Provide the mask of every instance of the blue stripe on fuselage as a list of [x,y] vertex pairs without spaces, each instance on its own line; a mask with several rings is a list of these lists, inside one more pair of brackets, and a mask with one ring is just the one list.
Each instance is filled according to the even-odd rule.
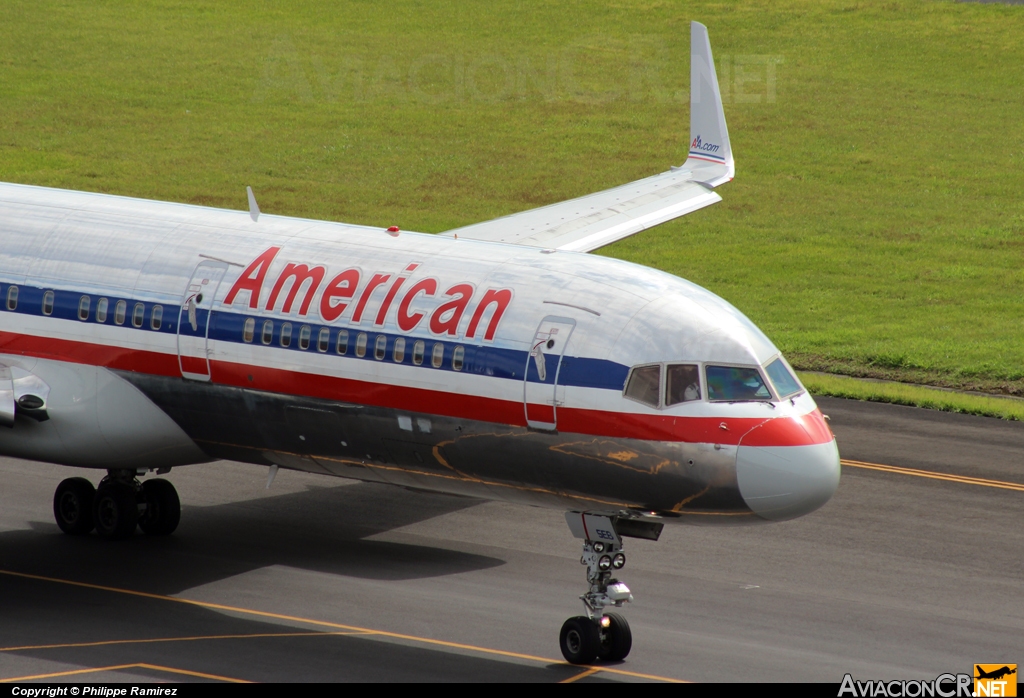
[[[397,339],[405,338],[406,344],[402,365],[412,366],[413,348],[416,341],[423,340],[426,345],[421,369],[435,371],[454,371],[451,358],[457,346],[465,347],[463,373],[523,381],[523,371],[528,367],[528,381],[553,384],[557,373],[559,385],[622,391],[630,368],[609,360],[569,356],[565,356],[559,369],[557,356],[546,355],[546,381],[540,381],[533,362],[527,363],[528,351],[424,337],[401,335],[355,327],[340,327],[302,322],[280,317],[249,315],[214,309],[209,328],[209,338],[221,342],[245,345],[243,334],[246,319],[252,317],[256,323],[252,345],[264,346],[261,339],[263,321],[269,320],[274,323],[272,340],[268,347],[320,354],[318,347],[319,330],[326,327],[330,332],[328,351],[321,354],[349,360],[380,361],[394,363],[394,347]],[[126,301],[126,313],[121,329],[176,334],[180,310],[180,300],[161,304],[129,298],[0,282],[0,311],[43,317],[43,298],[46,291],[54,291],[53,309],[49,317],[86,323],[96,323],[96,306],[101,297],[109,300],[105,325],[114,325],[117,301]],[[197,309],[197,331],[193,332],[189,326],[182,327],[184,335],[202,336],[209,310]],[[355,356],[355,343],[360,332],[367,335],[366,355],[362,357]],[[441,367],[435,369],[431,360],[435,343],[445,347]],[[347,351],[339,356],[336,352],[339,331],[347,331],[349,335]],[[142,327],[134,327],[131,320],[136,303],[144,304]],[[375,340],[382,335],[387,338],[384,359],[375,358]],[[17,307],[12,311],[8,310],[8,290],[13,285],[18,287]],[[90,296],[87,320],[79,320],[79,304],[82,296]],[[286,323],[291,325],[291,342],[289,347],[281,347],[281,330]],[[163,319],[158,330],[151,328],[154,306],[162,307]],[[304,325],[310,328],[309,346],[304,350],[300,345],[300,332]]]

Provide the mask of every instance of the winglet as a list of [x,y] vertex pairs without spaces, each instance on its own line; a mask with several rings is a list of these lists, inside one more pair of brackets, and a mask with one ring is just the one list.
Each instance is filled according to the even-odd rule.
[[706,27],[698,22],[691,22],[691,82],[690,145],[687,159],[683,167],[692,171],[693,180],[714,188],[733,179],[735,171],[719,86]]
[[250,216],[254,222],[257,221],[260,214],[260,210],[251,187],[247,186],[246,188],[248,200]]

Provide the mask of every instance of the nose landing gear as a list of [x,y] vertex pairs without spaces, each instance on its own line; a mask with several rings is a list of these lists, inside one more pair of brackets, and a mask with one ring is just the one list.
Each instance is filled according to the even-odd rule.
[[620,607],[634,599],[627,585],[612,577],[613,571],[623,568],[625,561],[622,542],[611,518],[570,512],[566,514],[566,520],[575,536],[584,540],[581,564],[587,566],[588,591],[581,596],[587,615],[570,618],[563,624],[559,637],[562,654],[568,662],[575,664],[588,664],[597,659],[605,661],[621,661],[629,654],[632,643],[631,629],[625,618],[617,613],[604,613],[607,607]]

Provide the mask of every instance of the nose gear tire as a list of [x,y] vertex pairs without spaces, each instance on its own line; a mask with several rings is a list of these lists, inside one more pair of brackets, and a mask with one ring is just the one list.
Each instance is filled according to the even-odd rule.
[[592,663],[597,656],[601,645],[601,640],[597,625],[591,620],[583,615],[567,619],[560,630],[560,646],[563,656],[569,663],[583,665]]
[[600,644],[597,657],[602,660],[611,662],[624,660],[631,650],[632,639],[630,626],[624,617],[615,613],[609,613],[605,615],[609,622],[608,627],[600,630]]

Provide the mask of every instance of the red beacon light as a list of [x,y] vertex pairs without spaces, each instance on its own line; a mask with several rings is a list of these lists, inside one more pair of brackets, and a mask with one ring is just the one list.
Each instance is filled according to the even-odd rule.
[[394,237],[397,237],[400,231],[399,227],[397,226],[391,226],[387,228],[387,232]]

